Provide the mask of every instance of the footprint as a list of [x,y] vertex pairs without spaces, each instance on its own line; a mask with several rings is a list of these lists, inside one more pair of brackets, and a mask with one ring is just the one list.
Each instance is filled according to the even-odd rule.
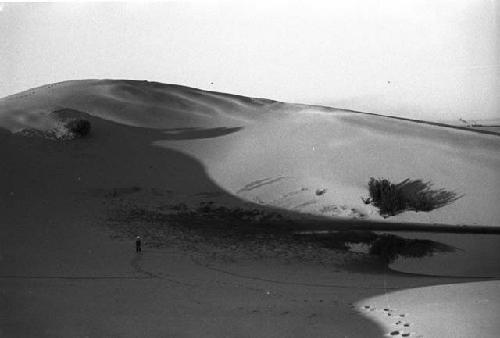
[[400,334],[400,331],[396,330],[395,331],[391,331],[390,334],[391,336],[395,336]]
[[403,335],[401,336],[405,337],[416,336],[418,338],[423,338],[423,336],[422,335],[418,335],[418,337],[416,332],[406,332],[401,334]]
[[402,326],[406,327],[410,327],[410,323],[406,323]]
[[376,308],[369,305],[366,305],[361,308],[368,311],[375,311],[376,309]]

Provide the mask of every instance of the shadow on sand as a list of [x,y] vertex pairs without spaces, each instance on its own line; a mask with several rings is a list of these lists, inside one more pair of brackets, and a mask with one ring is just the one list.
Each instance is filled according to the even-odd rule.
[[234,133],[244,128],[242,127],[217,127],[215,128],[182,128],[168,129],[164,130],[163,140],[182,140],[199,139],[214,138]]

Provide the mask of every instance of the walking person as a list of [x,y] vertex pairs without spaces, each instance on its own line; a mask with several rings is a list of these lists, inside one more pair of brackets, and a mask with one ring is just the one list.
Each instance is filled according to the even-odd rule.
[[136,252],[138,253],[142,251],[141,242],[141,238],[142,237],[138,236],[136,238]]

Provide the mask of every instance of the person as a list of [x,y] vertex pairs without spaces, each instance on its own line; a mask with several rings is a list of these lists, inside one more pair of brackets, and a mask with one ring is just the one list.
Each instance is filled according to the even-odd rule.
[[142,237],[138,236],[136,238],[136,252],[140,252],[142,251],[141,244],[141,238]]

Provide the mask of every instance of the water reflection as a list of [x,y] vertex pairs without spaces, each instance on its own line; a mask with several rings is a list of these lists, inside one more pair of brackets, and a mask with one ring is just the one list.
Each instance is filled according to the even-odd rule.
[[470,234],[415,232],[347,231],[326,231],[316,232],[300,232],[301,236],[310,236],[312,240],[319,242],[323,246],[331,249],[354,252],[378,258],[392,269],[401,272],[440,276],[461,277],[500,277],[500,235],[492,234]]
[[331,249],[344,250],[369,254],[377,257],[385,263],[390,264],[400,257],[406,257],[419,258],[434,255],[432,254],[443,252],[454,252],[454,247],[430,239],[408,238],[389,233],[378,233],[370,231],[337,231],[318,234],[319,233],[309,234],[314,236],[316,241],[320,242],[323,246]]
[[429,233],[419,233],[409,232],[399,234],[408,239],[431,239],[438,242],[456,248],[453,252],[440,253],[420,258],[399,257],[389,265],[391,269],[403,272],[447,276],[474,277],[500,277],[500,235],[459,234]]

